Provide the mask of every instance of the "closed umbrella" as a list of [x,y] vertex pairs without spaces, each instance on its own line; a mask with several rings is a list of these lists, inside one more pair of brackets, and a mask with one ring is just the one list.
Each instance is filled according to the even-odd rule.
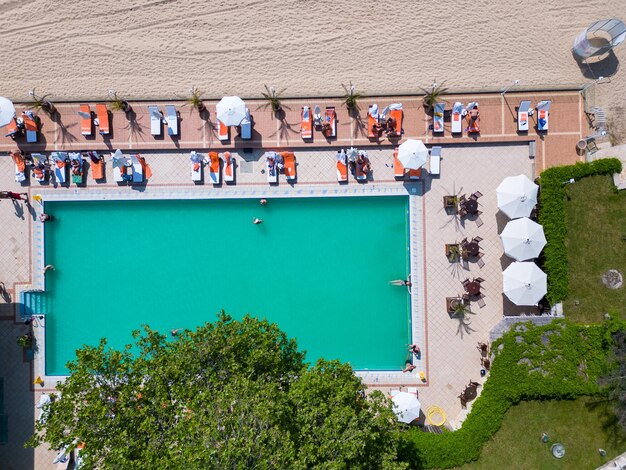
[[510,218],[512,219],[529,216],[537,202],[537,198],[538,186],[524,175],[517,175],[519,176],[508,177],[503,180],[496,190],[498,208]]
[[513,262],[503,273],[503,292],[515,305],[537,305],[547,292],[547,275],[542,271],[532,262]]
[[400,422],[406,423],[410,423],[419,417],[420,415],[421,406],[419,401],[415,395],[405,392],[400,392],[392,397],[393,406],[393,410]]
[[525,217],[510,221],[506,226],[500,235],[506,255],[518,261],[524,261],[538,257],[543,248],[546,244],[546,240],[542,226]]
[[15,108],[13,104],[9,99],[0,96],[0,128],[1,128],[9,124],[15,116]]
[[428,160],[429,153],[427,148],[421,140],[408,139],[408,140],[401,144],[398,151],[398,160],[401,162],[405,169],[418,169],[424,165]]
[[217,114],[216,112],[217,119],[227,126],[239,126],[244,118],[246,118],[246,106],[243,100],[237,96],[227,96],[222,98],[216,106]]

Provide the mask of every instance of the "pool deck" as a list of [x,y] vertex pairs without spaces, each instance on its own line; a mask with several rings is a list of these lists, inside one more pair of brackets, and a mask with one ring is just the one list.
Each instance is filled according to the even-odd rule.
[[[77,104],[58,105],[62,117],[55,123],[42,116],[44,144],[33,147],[19,144],[24,151],[131,149],[142,152],[154,176],[144,185],[118,185],[112,181],[112,168],[107,157],[106,182],[95,183],[87,169],[86,186],[43,184],[30,180],[23,186],[14,182],[12,160],[0,157],[0,189],[29,193],[31,205],[0,200],[0,224],[4,241],[0,257],[0,276],[10,297],[0,301],[1,351],[6,360],[0,371],[5,383],[5,411],[9,416],[9,444],[0,447],[0,456],[16,468],[54,468],[50,451],[22,449],[22,443],[30,434],[41,391],[52,390],[57,379],[45,377],[43,387],[31,385],[36,375],[43,375],[43,354],[35,354],[34,360],[22,355],[13,338],[28,329],[18,319],[16,296],[21,289],[41,284],[41,258],[37,248],[43,225],[35,219],[41,207],[31,198],[37,193],[50,200],[78,199],[252,197],[343,196],[405,194],[410,196],[413,317],[414,337],[423,351],[415,372],[403,374],[399,371],[359,373],[368,385],[387,391],[416,387],[424,410],[433,404],[442,407],[452,425],[458,425],[467,413],[457,397],[470,380],[481,382],[479,342],[488,342],[489,331],[507,314],[535,313],[512,305],[502,296],[502,271],[511,261],[504,256],[498,235],[506,223],[496,206],[495,188],[505,176],[525,174],[532,179],[544,168],[583,160],[575,151],[575,144],[587,132],[580,96],[575,92],[554,92],[538,94],[460,96],[465,103],[474,99],[480,102],[482,134],[476,139],[450,136],[448,130],[442,139],[427,135],[428,123],[418,98],[369,99],[361,101],[363,107],[376,101],[380,107],[392,102],[403,102],[405,114],[403,141],[410,136],[443,147],[440,177],[431,177],[426,170],[418,182],[394,180],[391,155],[397,142],[371,142],[363,136],[358,118],[350,117],[338,101],[287,101],[285,120],[278,121],[256,104],[249,105],[255,121],[254,140],[244,146],[238,137],[225,146],[218,142],[210,120],[204,120],[187,108],[181,108],[181,139],[173,141],[168,137],[155,141],[145,130],[148,103],[133,103],[139,127],[131,127],[119,113],[113,113],[114,138],[105,142],[100,135],[88,141],[78,131]],[[233,151],[237,162],[236,185],[193,184],[190,177],[188,150]],[[479,276],[484,278],[485,308],[474,305],[470,331],[458,333],[458,321],[450,318],[445,310],[445,298],[462,293],[461,280]],[[335,106],[339,115],[338,138],[327,143],[317,131],[313,143],[304,143],[299,137],[299,109],[301,105]],[[531,130],[527,135],[517,135],[512,114],[520,99],[553,99],[549,132],[542,136]],[[348,185],[337,184],[334,164],[336,148],[352,146],[368,150],[373,171],[367,183],[359,183],[350,175]],[[294,149],[297,161],[298,182],[290,185],[281,174],[278,186],[268,186],[264,172],[263,150],[279,148]],[[482,237],[485,266],[450,264],[444,254],[444,244],[478,235]],[[478,189],[484,196],[479,199],[482,227],[473,218],[463,221],[444,212],[441,199],[448,194],[470,194]],[[34,324],[40,350],[44,350],[42,321]],[[16,146],[10,139],[0,138],[0,155]],[[536,158],[529,158],[529,144],[536,141]],[[215,103],[207,103],[212,120]],[[419,380],[418,371],[425,372],[426,382]],[[449,104],[458,98],[447,97]]]

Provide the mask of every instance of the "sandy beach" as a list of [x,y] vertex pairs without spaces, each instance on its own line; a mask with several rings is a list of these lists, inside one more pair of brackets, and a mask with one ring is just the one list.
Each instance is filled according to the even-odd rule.
[[626,104],[626,76],[618,67],[626,58],[626,46],[617,47],[615,55],[600,67],[580,69],[570,52],[575,36],[593,21],[614,16],[626,20],[626,2],[552,0],[523,2],[476,0],[472,2],[418,2],[392,1],[379,4],[354,0],[337,2],[271,1],[206,2],[197,0],[163,1],[60,2],[45,0],[34,2],[0,1],[0,36],[6,52],[0,93],[17,101],[28,99],[27,91],[35,86],[39,93],[50,93],[55,100],[105,99],[109,88],[130,99],[168,99],[185,97],[190,86],[196,86],[213,99],[229,94],[258,98],[265,84],[287,89],[284,96],[339,96],[343,91],[340,84],[352,81],[363,94],[414,94],[434,81],[443,82],[452,90],[502,89],[516,79],[521,80],[521,88],[549,88],[580,85],[599,75],[612,76],[609,82],[597,86],[596,103],[621,114]]

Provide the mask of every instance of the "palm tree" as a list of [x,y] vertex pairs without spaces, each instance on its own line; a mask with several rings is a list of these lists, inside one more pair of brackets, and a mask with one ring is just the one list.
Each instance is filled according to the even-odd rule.
[[426,89],[421,87],[419,88],[424,92],[425,96],[423,98],[423,104],[426,109],[427,113],[430,113],[433,109],[435,105],[439,100],[442,94],[446,93],[448,89],[443,87],[445,81],[440,84],[433,82],[430,88]]
[[349,88],[342,84],[342,86],[345,92],[344,99],[344,103],[347,108],[349,112],[353,112],[355,110],[360,110],[358,104],[358,100],[363,96],[355,91],[355,86],[350,82]]
[[203,113],[206,109],[206,108],[202,100],[202,92],[194,86],[189,89],[190,96],[191,97],[187,99],[187,103],[194,107],[199,113]]
[[127,114],[132,110],[131,105],[124,99],[118,96],[114,90],[109,90],[108,94],[111,99],[111,109],[115,111],[122,111]]
[[272,112],[275,114],[282,110],[281,97],[282,94],[285,90],[285,88],[277,92],[274,86],[269,87],[266,85],[264,85],[267,93],[262,93],[263,98],[267,99],[267,103],[263,107],[271,106]]
[[31,108],[38,110],[42,110],[48,114],[51,118],[56,112],[56,108],[53,103],[46,98],[51,95],[48,94],[38,97],[35,92],[35,88],[29,91],[29,96],[32,96],[33,102]]

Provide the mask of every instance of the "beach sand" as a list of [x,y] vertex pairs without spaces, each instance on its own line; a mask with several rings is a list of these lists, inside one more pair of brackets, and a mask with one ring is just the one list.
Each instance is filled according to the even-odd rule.
[[622,45],[599,69],[579,68],[570,51],[576,35],[595,20],[616,17],[626,20],[626,2],[593,0],[510,1],[418,2],[392,1],[376,4],[359,0],[310,2],[289,0],[224,2],[197,0],[163,1],[60,2],[44,0],[35,2],[0,1],[0,33],[5,55],[0,94],[19,101],[28,99],[27,91],[35,86],[39,93],[50,93],[53,100],[105,99],[109,88],[130,99],[186,97],[190,86],[196,86],[210,98],[236,93],[244,97],[259,97],[265,84],[286,88],[285,96],[337,96],[343,94],[342,84],[354,83],[363,94],[394,94],[415,93],[435,81],[444,83],[452,90],[501,89],[519,78],[522,86],[535,88],[580,85],[599,75],[607,76],[616,71],[610,82],[597,86],[596,103],[616,112],[626,108],[626,74],[616,68],[626,60],[626,46]]

